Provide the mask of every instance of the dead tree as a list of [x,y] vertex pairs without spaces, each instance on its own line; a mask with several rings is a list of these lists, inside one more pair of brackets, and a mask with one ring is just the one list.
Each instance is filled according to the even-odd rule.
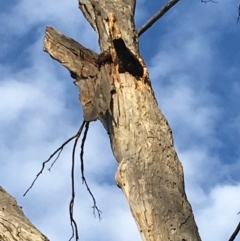
[[[192,241],[201,241],[194,218],[191,206],[187,199],[185,191],[183,170],[174,147],[172,132],[166,119],[159,108],[152,88],[147,68],[139,52],[138,43],[138,37],[180,0],[171,0],[139,30],[135,30],[134,17],[136,0],[79,0],[79,8],[98,35],[101,53],[98,54],[86,48],[72,39],[65,36],[52,28],[47,27],[44,42],[44,50],[68,69],[80,91],[80,99],[83,109],[85,122],[100,120],[109,135],[113,153],[119,165],[115,177],[118,187],[122,189],[128,201],[131,211],[144,241]],[[0,241],[7,241],[24,240],[47,241],[49,240],[31,224],[13,198],[0,186]],[[240,230],[239,224],[229,240],[233,241]],[[205,2],[215,2],[213,1],[200,1]]]
[[[175,151],[171,128],[158,106],[151,84],[147,68],[139,52],[138,43],[138,38],[148,27],[138,31],[135,27],[134,16],[136,0],[79,0],[79,8],[98,35],[101,53],[98,54],[86,48],[72,39],[65,36],[52,28],[47,27],[44,42],[44,50],[68,69],[80,91],[80,99],[83,109],[85,122],[100,120],[109,135],[113,153],[118,163],[118,167],[115,177],[118,187],[122,189],[128,201],[133,216],[144,241],[191,241],[201,241],[194,218],[191,206],[187,199],[184,184],[183,168]],[[0,216],[0,225],[11,234],[10,230],[15,227],[9,227],[9,221],[3,221],[2,212]],[[171,4],[162,9],[166,12],[171,6]],[[172,6],[180,0],[172,0]],[[16,237],[20,235],[16,227]],[[45,236],[40,238],[35,240],[45,240]],[[10,240],[16,239],[11,236]],[[4,237],[0,237],[4,241]]]
[[91,121],[100,120],[109,135],[113,153],[119,165],[115,177],[117,185],[122,189],[128,201],[133,216],[139,229],[143,240],[148,241],[152,240],[156,241],[171,240],[179,241],[188,240],[201,240],[198,231],[194,218],[191,206],[188,201],[185,192],[183,170],[174,147],[172,132],[166,119],[159,108],[152,88],[147,68],[139,52],[138,43],[138,32],[134,25],[135,0],[79,0],[79,7],[84,15],[99,37],[100,54],[95,53],[70,38],[63,35],[52,28],[47,27],[44,42],[44,50],[68,69],[72,77],[76,79],[75,84],[80,88],[80,101],[83,108],[85,121]]

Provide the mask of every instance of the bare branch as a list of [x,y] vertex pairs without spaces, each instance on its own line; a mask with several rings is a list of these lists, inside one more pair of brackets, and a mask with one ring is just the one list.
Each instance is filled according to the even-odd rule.
[[38,178],[42,173],[44,169],[46,164],[58,153],[57,157],[56,157],[51,166],[49,169],[50,170],[59,157],[64,147],[71,141],[76,138],[79,134],[79,132],[84,124],[85,124],[85,122],[84,120],[79,130],[75,135],[71,137],[60,146],[57,150],[53,152],[47,160],[42,163],[42,167],[38,174],[36,176],[36,178],[35,178],[30,186],[23,195],[24,197],[27,194],[30,189],[31,189]]
[[85,120],[78,132],[74,144],[72,152],[72,163],[71,174],[72,192],[72,196],[69,205],[70,222],[71,224],[72,230],[72,234],[70,239],[71,241],[75,234],[76,240],[80,239],[79,238],[78,229],[77,224],[73,216],[73,212],[75,196],[75,180],[74,176],[75,160],[75,154],[78,141],[81,134],[84,126],[85,126],[85,130],[83,136],[81,146],[80,158],[81,162],[81,168],[82,180],[92,198],[93,202],[93,213],[95,217],[95,210],[97,210],[98,214],[99,220],[101,220],[101,212],[98,208],[96,202],[96,200],[89,187],[87,183],[86,179],[84,175],[84,160],[83,162],[84,147],[90,122],[86,122]]
[[240,3],[238,7],[238,12],[237,23],[235,24],[238,24],[240,20]]
[[236,237],[239,232],[240,228],[240,222],[239,222],[236,228],[230,238],[229,241],[233,241]]
[[94,216],[96,216],[95,214],[95,210],[97,210],[99,220],[101,220],[101,210],[98,209],[95,198],[91,191],[89,187],[86,179],[84,175],[84,163],[83,158],[84,150],[84,146],[87,135],[88,130],[89,126],[89,123],[91,122],[87,122],[85,128],[86,128],[84,134],[82,141],[81,148],[80,158],[81,164],[81,170],[82,180],[86,187],[88,191],[92,198],[93,202],[93,212]]
[[53,162],[48,170],[50,171],[53,166],[58,159],[63,149],[71,140],[75,139],[72,152],[72,166],[71,170],[72,190],[72,196],[69,204],[69,208],[70,222],[72,229],[72,234],[70,238],[71,241],[74,236],[75,236],[77,241],[79,238],[78,229],[77,224],[73,216],[73,212],[75,196],[75,180],[74,176],[75,166],[75,156],[77,144],[80,137],[83,129],[85,125],[85,129],[81,145],[80,159],[81,161],[81,168],[82,180],[86,187],[93,200],[93,213],[95,217],[95,210],[97,210],[98,214],[99,220],[101,220],[101,212],[98,208],[96,202],[96,200],[89,187],[85,177],[84,174],[84,164],[83,159],[84,149],[84,145],[86,140],[87,134],[89,127],[89,123],[91,123],[84,120],[81,125],[77,133],[62,144],[57,150],[53,152],[47,160],[42,163],[42,167],[41,169],[32,183],[23,196],[25,196],[28,192],[31,189],[38,178],[42,173],[44,169],[46,164],[57,154],[57,156]]
[[210,3],[208,2],[215,3],[219,3],[217,1],[209,0],[201,0],[202,3]]
[[50,172],[52,168],[58,159],[63,149],[61,149],[58,154],[57,156],[54,160],[51,165],[48,169]]
[[69,208],[70,222],[72,229],[72,235],[70,238],[71,241],[75,234],[76,237],[76,241],[77,240],[79,239],[78,230],[77,224],[73,216],[73,211],[75,196],[75,180],[74,176],[75,158],[75,154],[76,148],[79,138],[86,123],[84,120],[78,132],[73,146],[72,155],[72,166],[71,171],[72,189],[72,196],[69,204]]
[[[175,5],[176,3],[180,1],[181,0],[171,0],[167,3],[154,15],[137,31],[139,37],[145,32],[157,21]],[[209,0],[201,0],[202,3],[206,3],[210,2],[214,3],[218,3],[217,1]],[[240,16],[240,12],[239,14],[238,21],[239,21]],[[240,9],[240,4],[239,7]]]
[[139,37],[146,31],[159,19],[169,10],[178,2],[181,0],[171,0],[163,6],[160,10],[145,23],[138,31],[138,37]]

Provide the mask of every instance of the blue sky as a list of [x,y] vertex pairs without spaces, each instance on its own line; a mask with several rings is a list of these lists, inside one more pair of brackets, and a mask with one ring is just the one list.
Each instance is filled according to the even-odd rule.
[[[140,38],[140,50],[148,66],[153,86],[161,109],[168,119],[173,131],[176,148],[184,167],[187,195],[192,205],[202,240],[209,241],[215,240],[224,241],[228,239],[239,221],[240,201],[240,152],[239,148],[240,136],[240,73],[239,69],[240,63],[239,53],[240,25],[236,25],[238,0],[220,1],[216,4],[203,4],[198,0],[192,1],[181,1],[167,14]],[[29,219],[52,241],[68,240],[71,234],[69,221],[68,206],[71,195],[70,171],[71,165],[71,145],[65,148],[61,157],[50,173],[46,170],[26,197],[21,197],[40,169],[43,161],[65,140],[76,132],[82,120],[82,112],[78,97],[78,90],[74,85],[69,73],[59,64],[43,52],[43,39],[46,26],[53,26],[66,35],[75,39],[85,46],[98,52],[97,37],[78,9],[77,1],[69,0],[58,1],[54,0],[29,1],[24,0],[0,2],[0,73],[0,184],[15,197]],[[99,122],[90,123],[89,135],[86,142],[85,159],[86,176],[102,213],[102,222],[92,216],[92,202],[85,188],[81,183],[80,172],[76,172],[77,182],[77,191],[75,213],[79,229],[80,240],[128,241],[141,239],[123,194],[115,185],[114,178],[117,164],[112,154],[107,134]],[[135,24],[139,27],[166,2],[140,0],[137,5]]]

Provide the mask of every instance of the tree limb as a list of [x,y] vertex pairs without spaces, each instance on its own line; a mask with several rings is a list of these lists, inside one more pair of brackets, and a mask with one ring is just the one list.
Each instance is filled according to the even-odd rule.
[[19,206],[15,199],[9,194],[0,186],[0,241],[24,241],[28,240],[41,241],[48,241],[50,240],[36,228],[25,216],[23,211],[23,207]]
[[93,121],[97,119],[101,113],[105,113],[109,108],[111,97],[110,93],[111,89],[110,83],[113,82],[109,79],[112,76],[108,74],[110,70],[103,66],[99,66],[99,55],[93,51],[86,48],[79,43],[72,39],[62,34],[53,28],[47,26],[44,41],[44,51],[48,53],[52,58],[56,60],[69,70],[72,78],[76,79],[75,84],[79,87],[80,91],[80,101],[82,105],[84,114],[84,121]]
[[239,222],[236,228],[230,238],[229,241],[233,241],[236,237],[239,232],[240,228],[240,222]]
[[48,53],[52,58],[56,60],[69,70],[70,73],[81,76],[82,72],[81,71],[82,65],[91,65],[91,71],[94,72],[98,71],[98,65],[96,62],[99,55],[93,51],[86,48],[76,41],[64,35],[58,31],[51,27],[46,27],[44,42],[44,51]]
[[146,31],[158,20],[169,10],[178,2],[181,0],[171,0],[167,3],[154,15],[138,30],[138,35],[139,37]]

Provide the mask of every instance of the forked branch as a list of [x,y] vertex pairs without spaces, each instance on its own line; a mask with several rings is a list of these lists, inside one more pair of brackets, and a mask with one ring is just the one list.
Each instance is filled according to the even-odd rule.
[[73,216],[73,212],[75,196],[75,178],[74,174],[75,170],[75,157],[77,144],[82,132],[84,127],[85,127],[85,129],[84,134],[82,139],[80,156],[81,166],[81,172],[83,184],[86,186],[87,190],[91,196],[93,201],[93,212],[95,217],[95,210],[97,210],[99,221],[101,218],[101,212],[97,206],[95,197],[94,196],[89,187],[86,179],[84,173],[84,162],[83,158],[84,150],[84,146],[87,135],[87,134],[89,127],[89,122],[83,121],[77,133],[62,144],[58,149],[53,152],[47,160],[42,163],[42,167],[31,184],[30,186],[24,194],[24,197],[33,186],[38,178],[42,173],[47,163],[52,160],[52,158],[56,155],[57,155],[53,162],[48,170],[50,171],[53,166],[60,156],[61,153],[63,149],[68,143],[74,139],[75,139],[72,151],[72,163],[71,174],[72,194],[71,199],[69,204],[69,208],[70,222],[72,229],[72,234],[70,240],[75,236],[77,241],[79,238],[77,224]]
[[80,158],[81,164],[81,172],[83,185],[84,183],[88,191],[92,198],[93,202],[93,212],[94,216],[96,216],[95,214],[95,210],[97,211],[99,220],[101,220],[101,211],[98,209],[95,198],[91,191],[89,187],[86,179],[84,173],[84,162],[83,158],[84,152],[84,147],[86,139],[89,126],[90,122],[87,122],[85,126],[85,131],[82,139],[81,148]]
[[57,154],[57,155],[50,167],[49,170],[50,171],[52,167],[59,157],[62,151],[65,146],[79,135],[79,132],[84,124],[86,123],[84,122],[83,122],[79,130],[75,135],[71,137],[61,145],[58,149],[53,152],[47,160],[42,163],[42,167],[40,171],[38,173],[33,181],[30,186],[23,195],[24,196],[26,195],[33,186],[38,178],[42,173],[47,163]]
[[84,125],[81,126],[79,134],[76,138],[73,146],[72,155],[72,167],[71,171],[72,195],[69,205],[69,209],[70,219],[72,230],[72,235],[70,239],[71,240],[75,235],[76,241],[80,238],[79,237],[77,224],[76,222],[73,215],[74,202],[75,198],[75,180],[74,176],[75,166],[75,155],[77,144],[83,128],[85,125],[85,130],[83,136],[81,146],[80,158],[81,162],[81,172],[83,184],[86,186],[87,190],[91,196],[93,201],[93,213],[95,217],[95,210],[97,210],[99,220],[101,220],[101,212],[97,206],[95,197],[94,196],[91,191],[91,190],[88,185],[84,173],[84,160],[83,162],[84,147],[90,122],[85,122],[84,120]]
[[181,0],[171,0],[167,3],[154,15],[138,30],[138,37],[139,37],[146,31],[158,20],[169,10],[178,2]]

